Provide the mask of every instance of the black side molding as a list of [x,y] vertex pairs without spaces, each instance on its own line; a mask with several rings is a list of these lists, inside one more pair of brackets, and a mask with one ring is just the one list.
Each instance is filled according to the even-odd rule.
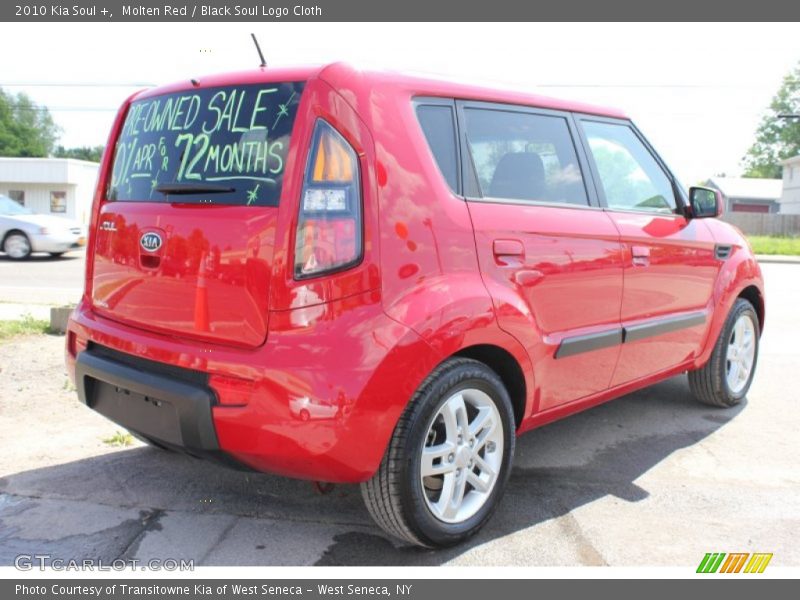
[[706,313],[702,311],[671,317],[658,318],[646,322],[620,328],[616,328],[596,333],[565,338],[560,343],[555,353],[555,358],[558,359],[582,353],[601,349],[625,343],[638,341],[644,339],[703,324],[706,320]]
[[571,337],[562,340],[555,354],[556,359],[562,358],[582,353],[601,349],[617,345],[623,343],[623,329],[619,328],[597,333]]
[[626,327],[624,327],[624,343],[636,341],[703,324],[706,320],[706,316],[704,312],[695,313],[673,317],[658,319],[648,322]]

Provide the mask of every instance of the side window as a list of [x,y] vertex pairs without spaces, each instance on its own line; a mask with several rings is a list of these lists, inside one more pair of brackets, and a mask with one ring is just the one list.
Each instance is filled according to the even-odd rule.
[[482,196],[494,198],[588,205],[587,195],[575,148],[566,119],[562,117],[501,110],[470,108],[464,109],[467,141]]
[[598,171],[608,207],[614,209],[630,209],[669,213],[675,212],[676,201],[672,185],[666,174],[649,151],[628,125],[583,121],[583,128]]
[[417,116],[431,150],[439,168],[452,191],[458,192],[458,178],[457,161],[456,138],[453,109],[449,106],[437,105],[418,105],[417,110]]

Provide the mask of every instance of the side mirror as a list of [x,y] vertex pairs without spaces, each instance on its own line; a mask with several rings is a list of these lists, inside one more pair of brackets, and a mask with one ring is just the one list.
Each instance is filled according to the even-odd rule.
[[718,217],[722,215],[724,202],[720,191],[703,187],[692,187],[689,189],[690,215],[691,218],[701,218]]

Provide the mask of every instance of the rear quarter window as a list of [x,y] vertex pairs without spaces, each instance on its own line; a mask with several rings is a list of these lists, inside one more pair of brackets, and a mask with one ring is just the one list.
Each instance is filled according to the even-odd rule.
[[108,200],[275,206],[279,201],[291,134],[304,83],[292,82],[207,88],[149,97],[132,103],[115,146],[114,162],[108,193]]
[[457,193],[458,185],[458,170],[454,113],[451,106],[439,105],[419,105],[416,110],[418,119],[432,153],[441,172],[452,191]]

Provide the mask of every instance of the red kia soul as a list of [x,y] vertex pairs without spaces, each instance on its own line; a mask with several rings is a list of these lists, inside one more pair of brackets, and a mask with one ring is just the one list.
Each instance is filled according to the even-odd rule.
[[722,198],[713,190],[692,187],[687,193],[630,120],[615,110],[533,96],[365,71],[336,64],[320,68],[264,69],[184,81],[136,94],[123,104],[113,126],[95,194],[84,295],[69,324],[66,358],[82,402],[153,445],[250,469],[323,482],[359,482],[369,511],[383,530],[424,547],[456,544],[475,533],[494,512],[509,477],[517,434],[686,371],[693,392],[702,403],[725,408],[741,402],[753,378],[764,319],[764,294],[760,269],[740,232],[719,220]]

